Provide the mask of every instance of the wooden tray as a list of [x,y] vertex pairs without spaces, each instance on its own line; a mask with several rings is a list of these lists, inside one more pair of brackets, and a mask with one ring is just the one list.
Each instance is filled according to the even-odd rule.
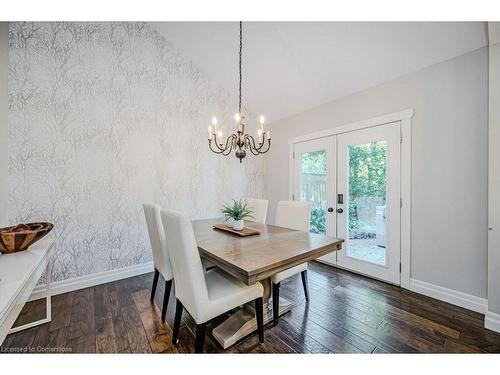
[[243,237],[249,236],[256,235],[260,234],[260,231],[254,228],[248,227],[245,226],[242,230],[239,231],[234,229],[226,224],[222,223],[223,224],[214,224],[212,228],[232,233],[240,236]]

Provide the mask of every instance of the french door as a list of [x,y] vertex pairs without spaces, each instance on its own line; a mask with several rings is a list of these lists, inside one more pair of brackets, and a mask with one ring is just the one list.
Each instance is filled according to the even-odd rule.
[[[335,179],[336,169],[336,143],[332,141],[331,137],[322,138],[300,143],[294,145],[294,176],[296,176],[294,186],[294,200],[311,202],[311,213],[310,232],[324,234],[331,236],[335,236],[337,229],[336,218],[328,213],[331,211],[335,201],[336,191],[336,183]],[[318,259],[331,263],[336,263],[336,257],[335,253],[330,253]]]
[[293,199],[310,201],[312,205],[311,222],[311,231],[345,239],[342,250],[319,259],[325,262],[395,284],[400,284],[400,122],[395,122],[294,144],[294,170]]

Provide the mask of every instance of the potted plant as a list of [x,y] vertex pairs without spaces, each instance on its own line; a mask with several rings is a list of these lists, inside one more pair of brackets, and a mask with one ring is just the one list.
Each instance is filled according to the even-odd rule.
[[234,230],[242,230],[244,227],[244,219],[249,217],[253,218],[252,214],[253,212],[250,208],[249,210],[247,203],[241,199],[237,201],[233,199],[233,203],[230,205],[225,205],[222,210],[226,220],[232,219],[232,223],[231,225]]

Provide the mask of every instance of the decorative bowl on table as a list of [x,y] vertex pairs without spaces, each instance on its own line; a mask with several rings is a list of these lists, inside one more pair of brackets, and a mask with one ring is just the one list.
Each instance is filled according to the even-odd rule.
[[0,228],[0,253],[8,254],[26,250],[30,246],[42,238],[52,230],[54,224],[46,222],[33,222],[35,223],[20,224],[13,226],[2,228]]

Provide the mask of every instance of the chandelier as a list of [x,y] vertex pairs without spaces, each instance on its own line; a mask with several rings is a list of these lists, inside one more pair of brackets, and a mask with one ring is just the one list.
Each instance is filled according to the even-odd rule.
[[208,129],[208,137],[209,147],[212,152],[226,156],[230,154],[234,148],[236,157],[240,159],[240,164],[245,156],[248,149],[254,156],[265,153],[270,150],[271,141],[270,130],[264,130],[264,117],[261,115],[259,119],[260,126],[257,132],[258,137],[257,140],[249,134],[245,133],[246,119],[245,115],[241,112],[242,106],[242,22],[240,21],[239,25],[240,29],[239,60],[239,101],[238,112],[234,117],[237,124],[237,132],[228,136],[224,141],[222,130],[217,128],[218,123],[216,117],[212,117],[212,122]]

